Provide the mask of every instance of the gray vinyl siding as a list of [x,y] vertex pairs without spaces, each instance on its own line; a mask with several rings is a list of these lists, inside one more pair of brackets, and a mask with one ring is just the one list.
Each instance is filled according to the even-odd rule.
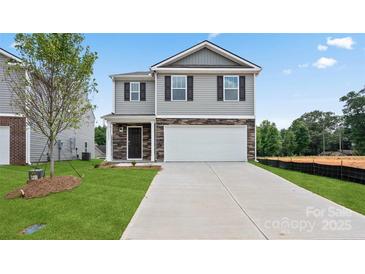
[[203,74],[193,75],[194,78],[193,83],[194,88],[193,97],[194,97],[193,101],[185,101],[181,102],[171,101],[165,101],[164,90],[164,73],[157,76],[157,111],[158,115],[250,115],[254,115],[254,75],[246,75],[246,101],[217,101],[217,75],[207,75]]
[[[81,159],[81,153],[85,151],[85,141],[88,145],[87,151],[91,153],[91,157],[94,158],[95,156],[94,129],[94,124],[95,120],[93,115],[90,111],[85,117],[80,124],[80,128],[76,129],[68,129],[61,133],[60,134],[57,139],[62,141],[63,144],[62,149],[59,154],[57,144],[55,147],[54,152],[54,156],[55,160],[59,160],[59,155],[61,160],[68,160],[77,159],[77,153]],[[47,141],[46,137],[44,135],[33,129],[31,129],[30,144],[30,159],[32,163],[36,163],[39,161],[46,161],[47,159],[48,147],[45,148]],[[78,149],[76,154],[76,149],[72,148],[70,140],[74,138],[76,142],[75,148],[79,148]],[[43,156],[42,153],[43,149],[44,151]]]
[[[155,81],[137,81],[133,80],[129,81],[125,81],[115,80],[115,102],[116,114],[154,114],[155,108]],[[138,101],[140,102],[132,101],[124,101],[124,82],[146,82],[146,101]]]
[[242,66],[235,62],[229,59],[228,59],[221,55],[214,52],[209,49],[205,48],[202,49],[194,53],[171,64],[164,65],[167,67],[187,67],[191,66],[193,67],[198,66],[202,67],[206,66],[221,67],[242,67]]
[[17,109],[13,106],[12,107],[13,93],[9,85],[6,81],[5,75],[6,73],[6,63],[8,59],[8,58],[1,54],[0,55],[0,113],[16,113]]

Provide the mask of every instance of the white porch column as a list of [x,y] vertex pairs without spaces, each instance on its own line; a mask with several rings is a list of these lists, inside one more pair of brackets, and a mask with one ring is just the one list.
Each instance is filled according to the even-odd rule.
[[153,121],[151,121],[151,161],[154,162],[155,160],[155,122]]
[[107,121],[106,136],[106,161],[110,162],[111,161],[113,160],[112,140],[113,132],[112,128],[113,124],[109,121]]

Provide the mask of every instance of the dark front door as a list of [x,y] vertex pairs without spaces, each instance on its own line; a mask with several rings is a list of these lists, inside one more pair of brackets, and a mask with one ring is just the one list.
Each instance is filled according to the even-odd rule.
[[141,159],[142,157],[142,128],[140,127],[129,127],[128,130],[128,159]]

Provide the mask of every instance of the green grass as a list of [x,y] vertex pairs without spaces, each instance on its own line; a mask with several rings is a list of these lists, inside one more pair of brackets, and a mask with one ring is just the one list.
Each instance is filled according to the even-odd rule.
[[355,211],[365,215],[365,185],[330,178],[326,177],[313,175],[279,168],[272,167],[252,161],[251,163],[257,166],[267,170],[297,185],[337,203]]
[[[119,239],[140,203],[151,182],[157,171],[153,170],[124,169],[110,168],[106,169],[100,168],[94,168],[94,164],[99,163],[99,160],[88,161],[72,161],[72,165],[84,176],[81,185],[70,191],[52,194],[42,198],[8,200],[3,197],[13,189],[25,184],[27,177],[27,171],[31,168],[24,166],[0,166],[0,239]],[[56,162],[56,175],[77,175],[68,162]],[[28,226],[37,223],[43,223],[47,226],[32,235],[23,235],[18,232]]]

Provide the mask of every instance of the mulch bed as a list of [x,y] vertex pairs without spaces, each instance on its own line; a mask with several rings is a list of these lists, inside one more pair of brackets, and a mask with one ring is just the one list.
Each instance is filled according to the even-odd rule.
[[76,187],[81,183],[80,179],[73,176],[58,176],[52,178],[48,177],[36,180],[31,180],[27,182],[27,184],[10,192],[4,198],[11,199],[22,197],[26,198],[26,199],[38,197],[42,197],[46,196],[51,193],[64,192],[62,191],[70,190]]
[[138,165],[134,166],[131,164],[127,166],[119,166],[116,164],[111,163],[107,162],[103,162],[103,163],[96,165],[95,168],[104,168],[123,169],[133,169],[137,170],[141,169],[148,170],[155,170],[159,171],[163,168],[159,165]]
[[156,170],[160,171],[162,169],[161,166],[113,166],[110,168],[117,169],[127,169],[142,170],[140,169],[145,170]]

